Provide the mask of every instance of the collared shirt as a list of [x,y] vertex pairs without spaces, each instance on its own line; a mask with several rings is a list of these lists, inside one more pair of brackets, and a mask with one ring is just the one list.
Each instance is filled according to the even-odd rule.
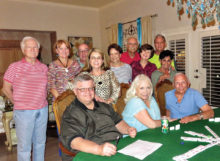
[[36,60],[35,64],[28,63],[24,58],[22,60],[11,64],[6,71],[4,76],[4,80],[12,84],[13,91],[14,109],[17,110],[30,110],[39,109],[45,107],[47,104],[47,99],[46,101],[47,93],[47,75],[48,69],[46,65]]
[[141,66],[140,61],[136,61],[131,64],[132,70],[132,79],[133,81],[135,77],[140,74],[144,74],[148,76],[150,78],[151,78],[151,74],[156,70],[157,70],[157,69],[156,65],[149,62],[148,63],[144,68]]
[[199,112],[200,108],[209,103],[205,100],[205,99],[197,90],[190,88],[188,88],[183,97],[180,103],[179,103],[175,94],[176,89],[169,91],[165,93],[166,105],[166,109],[170,111],[170,117],[179,119],[184,117],[187,116],[196,114]]
[[[149,63],[150,62],[156,65],[156,66],[158,70],[161,66],[160,59],[159,58],[159,54],[158,56],[155,52],[153,56],[153,57],[149,59]],[[173,61],[172,59],[171,66],[175,68],[174,59]]]
[[134,58],[132,58],[130,57],[128,52],[124,52],[124,54],[123,52],[120,58],[120,62],[121,61],[125,63],[130,64],[135,61],[139,61],[140,60],[140,56],[139,53],[136,52]]
[[72,150],[70,146],[72,140],[77,137],[81,137],[88,140],[92,141],[98,144],[102,144],[102,143],[111,141],[116,140],[117,136],[121,136],[120,132],[119,132],[115,126],[122,120],[120,117],[113,109],[110,105],[103,103],[94,101],[94,109],[92,110],[89,109],[76,98],[65,111],[62,118],[61,129],[61,140],[64,146],[68,149],[75,152],[73,148]]
[[82,69],[84,66],[86,65],[81,62],[79,57],[76,58],[76,59]]

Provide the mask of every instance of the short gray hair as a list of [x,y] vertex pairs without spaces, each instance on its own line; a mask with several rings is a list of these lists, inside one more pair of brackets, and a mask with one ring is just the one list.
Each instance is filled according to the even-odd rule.
[[38,47],[39,48],[40,48],[40,44],[38,40],[36,38],[29,36],[25,36],[22,40],[20,44],[22,51],[24,50],[26,41],[31,40],[33,40],[37,43]]
[[155,36],[154,43],[155,41],[158,37],[161,37],[164,41],[165,43],[166,41],[166,40],[165,36],[161,34],[158,34]]
[[74,80],[72,84],[72,87],[73,89],[78,88],[76,86],[78,82],[91,81],[93,81],[94,84],[94,82],[93,78],[86,73],[82,73],[80,74],[74,78]]

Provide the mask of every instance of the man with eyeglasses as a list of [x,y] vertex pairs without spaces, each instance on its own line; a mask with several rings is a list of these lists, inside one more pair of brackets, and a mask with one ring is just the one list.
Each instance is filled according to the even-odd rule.
[[82,44],[80,44],[78,48],[78,56],[77,60],[81,67],[82,68],[83,68],[86,62],[88,55],[88,53],[90,49],[88,45],[84,43]]
[[138,48],[138,44],[139,46],[137,39],[133,37],[131,37],[127,39],[127,52],[122,53],[120,60],[121,61],[125,63],[130,64],[135,61],[139,61],[140,60],[140,56],[138,52],[137,53]]
[[[95,154],[95,155],[110,156],[116,154],[117,147],[110,142],[117,140],[117,138],[122,136],[122,134],[126,134],[133,138],[136,136],[136,129],[130,126],[124,122],[121,118],[113,109],[111,105],[100,102],[95,101],[94,96],[95,96],[94,87],[94,82],[92,78],[87,74],[80,74],[74,79],[73,86],[73,90],[76,96],[76,98],[65,111],[63,115],[61,126],[61,140],[64,146],[69,150],[73,152],[77,152],[80,151]],[[67,161],[72,160],[72,157],[62,154],[62,160]]]

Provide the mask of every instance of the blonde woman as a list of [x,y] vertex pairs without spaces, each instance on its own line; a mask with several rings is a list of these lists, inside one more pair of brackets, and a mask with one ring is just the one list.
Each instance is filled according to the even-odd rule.
[[109,70],[109,64],[107,61],[106,55],[100,50],[95,48],[92,48],[89,53],[88,58],[84,67],[82,70],[82,72],[88,73],[94,80],[95,84],[95,98],[97,101],[107,103],[107,104],[116,103],[117,100],[119,95],[120,89],[120,85],[118,81],[115,76],[113,71]]
[[152,84],[150,80],[146,75],[142,74],[141,74],[137,76],[136,76],[130,87],[127,92],[125,100],[126,104],[126,106],[122,114],[124,120],[128,125],[136,128],[138,132],[149,128],[155,128],[161,126],[160,115],[160,111],[158,106],[155,100],[152,96],[153,89]]

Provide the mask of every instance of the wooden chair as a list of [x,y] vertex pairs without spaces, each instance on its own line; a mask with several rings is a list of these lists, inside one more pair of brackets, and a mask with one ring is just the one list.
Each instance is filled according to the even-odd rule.
[[171,90],[174,89],[174,88],[171,81],[166,79],[165,80],[157,83],[155,89],[155,98],[157,102],[160,109],[161,115],[162,116],[166,115],[166,110],[165,106],[166,106],[165,94],[166,92]]
[[[75,96],[73,92],[74,91],[68,90],[64,92],[61,95],[56,98],[53,105],[53,109],[54,113],[57,126],[58,134],[59,136],[60,134],[60,126],[62,118],[63,112],[65,111],[66,107],[70,105],[73,100],[74,100]],[[77,154],[72,152],[71,152],[63,146],[61,142],[59,140],[59,148],[60,148],[62,152],[66,154],[74,157]]]
[[122,83],[120,84],[120,88],[121,88],[119,97],[116,103],[117,104],[113,104],[113,107],[116,112],[121,116],[122,113],[126,104],[125,105],[124,99],[126,95],[127,90],[130,86],[129,84]]

